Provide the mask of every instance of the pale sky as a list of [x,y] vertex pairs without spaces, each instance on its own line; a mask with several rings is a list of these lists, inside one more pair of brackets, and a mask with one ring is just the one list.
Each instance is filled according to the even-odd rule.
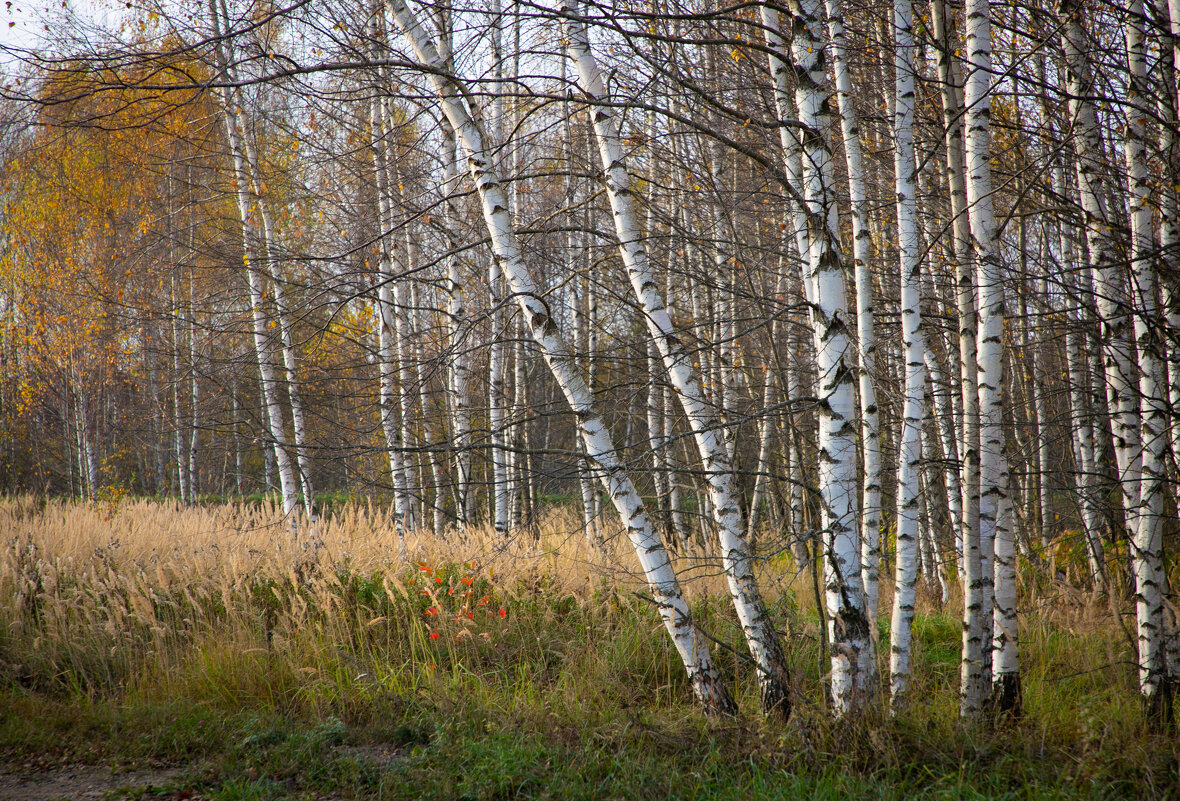
[[112,24],[116,26],[126,3],[113,0],[40,0],[0,0],[5,5],[0,11],[0,65],[9,65],[15,57],[13,49],[36,49],[42,46],[48,33],[47,26],[52,26],[56,18],[67,12],[91,25],[98,25],[109,28]]

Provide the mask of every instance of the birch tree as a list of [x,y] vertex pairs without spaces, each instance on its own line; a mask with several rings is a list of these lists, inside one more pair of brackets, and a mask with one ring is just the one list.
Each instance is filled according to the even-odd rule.
[[620,142],[618,126],[610,112],[608,97],[582,21],[574,0],[563,0],[558,7],[567,52],[577,71],[580,87],[594,106],[591,113],[620,251],[636,299],[640,302],[648,331],[658,349],[696,441],[704,469],[727,582],[749,648],[757,666],[764,712],[788,716],[789,704],[786,663],[774,625],[757,584],[743,526],[730,458],[730,450],[724,437],[719,437],[720,423],[712,414],[689,356],[676,333],[653,271],[650,267],[631,188],[632,182]]
[[496,261],[500,265],[532,335],[574,414],[585,451],[623,523],[642,566],[663,619],[684,664],[698,701],[711,713],[730,713],[736,707],[702,636],[697,631],[666,552],[654,530],[642,500],[619,458],[605,423],[595,407],[591,393],[543,297],[525,266],[498,172],[486,153],[483,132],[469,111],[462,84],[444,72],[436,46],[404,0],[388,0],[387,9],[420,62],[466,152],[471,179],[477,191]]
[[290,517],[297,511],[298,489],[294,467],[287,448],[288,442],[278,395],[279,386],[273,363],[263,293],[263,282],[266,271],[259,262],[268,255],[258,247],[264,244],[250,210],[256,201],[251,196],[252,178],[240,132],[239,105],[230,85],[238,82],[226,54],[218,0],[209,0],[209,8],[215,42],[215,52],[218,69],[229,79],[221,91],[222,111],[235,179],[235,197],[242,229],[243,257],[249,289],[254,343],[270,437],[277,465],[284,514]]
[[[967,193],[972,239],[977,261],[976,275],[979,313],[978,359],[981,456],[980,533],[981,564],[985,564],[993,542],[995,558],[993,668],[994,698],[998,711],[1017,714],[1020,706],[1020,691],[1016,609],[1015,554],[1002,419],[1004,296],[1002,266],[997,238],[991,177],[990,78],[992,70],[990,9],[987,0],[968,0],[966,39],[969,70],[964,85]],[[988,569],[983,567],[985,592]]]
[[890,654],[891,708],[896,712],[903,702],[911,669],[911,646],[916,584],[919,529],[918,503],[920,494],[919,481],[922,457],[922,422],[924,417],[925,369],[925,344],[921,323],[920,244],[918,240],[913,133],[914,105],[914,84],[912,7],[909,0],[895,0],[893,17],[896,84],[894,134],[896,200],[901,280],[900,302],[905,369],[904,403],[897,478],[897,543]]

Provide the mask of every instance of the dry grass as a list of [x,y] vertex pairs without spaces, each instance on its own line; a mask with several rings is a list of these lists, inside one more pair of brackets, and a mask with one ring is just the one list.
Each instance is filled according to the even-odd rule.
[[[620,762],[603,776],[624,797],[648,794],[682,774],[757,794],[780,794],[782,771],[810,775],[836,797],[857,794],[955,796],[959,788],[1039,786],[1051,798],[1082,780],[1104,787],[1083,797],[1160,796],[1175,792],[1176,742],[1152,737],[1140,724],[1129,645],[1113,616],[1124,607],[1098,594],[1026,582],[1023,650],[1027,717],[1014,728],[988,735],[957,724],[958,602],[939,608],[935,592],[920,594],[911,709],[893,722],[878,707],[855,729],[832,725],[823,713],[819,633],[810,573],[797,574],[787,556],[761,561],[762,585],[789,642],[797,712],[788,732],[774,732],[755,716],[720,726],[700,718],[623,536],[612,538],[608,555],[593,554],[570,511],[551,509],[536,532],[505,541],[488,530],[398,538],[383,507],[344,505],[317,525],[322,549],[304,549],[274,506],[235,504],[201,507],[142,501],[91,505],[20,498],[0,501],[0,690],[16,717],[0,715],[0,743],[28,752],[86,740],[92,759],[139,753],[172,760],[194,754],[220,755],[222,775],[233,775],[247,752],[255,769],[274,774],[326,757],[323,743],[355,730],[398,743],[433,743],[406,770],[425,782],[468,763],[506,782],[456,793],[457,774],[442,783],[441,797],[544,797],[546,792],[507,792],[525,773],[542,784],[572,781],[603,759]],[[718,660],[746,709],[756,708],[757,691],[715,561],[698,553],[679,560],[699,624],[731,649],[718,649]],[[264,767],[286,753],[287,767]],[[489,742],[499,762],[487,765]],[[881,608],[891,599],[884,581]],[[705,795],[731,797],[716,787]]]

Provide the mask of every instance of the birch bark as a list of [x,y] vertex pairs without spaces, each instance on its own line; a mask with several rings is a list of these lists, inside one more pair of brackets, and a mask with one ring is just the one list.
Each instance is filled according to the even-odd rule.
[[972,718],[981,712],[990,690],[985,671],[985,655],[989,654],[991,607],[985,588],[985,562],[980,535],[980,458],[978,374],[976,333],[977,325],[974,276],[969,265],[971,254],[971,234],[967,206],[962,115],[963,107],[960,72],[956,54],[958,47],[943,0],[931,0],[932,25],[939,44],[938,61],[944,121],[947,182],[951,200],[953,250],[956,272],[959,337],[960,392],[963,408],[959,447],[962,467],[963,510],[961,536],[964,607],[962,657],[960,675],[960,716]]
[[[254,342],[271,442],[278,470],[284,515],[292,519],[298,507],[298,485],[287,447],[287,438],[278,396],[278,384],[272,360],[262,286],[265,267],[259,268],[258,235],[251,211],[250,172],[240,133],[239,104],[227,85],[221,90],[222,112],[235,176],[235,193],[242,230],[243,244],[243,260],[249,289]],[[218,69],[234,84],[236,79],[226,54],[217,0],[209,0]]]
[[427,68],[429,81],[439,96],[444,112],[457,132],[467,154],[471,177],[478,194],[496,260],[500,265],[532,335],[576,417],[580,439],[628,533],[654,595],[662,617],[683,662],[699,702],[711,713],[731,713],[736,707],[702,636],[696,629],[667,554],[653,528],[644,504],[617,454],[604,421],[547,304],[526,267],[508,209],[508,201],[498,175],[485,150],[483,133],[468,109],[460,82],[443,72],[436,47],[404,0],[388,0],[388,9],[421,63]]
[[789,714],[788,673],[778,636],[757,584],[742,520],[726,437],[718,435],[720,423],[706,401],[689,353],[673,329],[671,319],[650,265],[635,206],[626,159],[596,59],[592,53],[575,0],[562,0],[558,6],[568,55],[576,67],[581,88],[593,105],[591,113],[620,252],[636,298],[640,302],[648,331],[659,350],[670,381],[680,399],[704,467],[728,588],[757,668],[763,711],[785,717]]
[[879,571],[881,556],[880,532],[881,482],[881,454],[878,407],[875,382],[876,366],[875,312],[873,298],[873,277],[870,269],[873,253],[865,170],[860,138],[860,128],[855,107],[851,74],[846,53],[842,8],[839,0],[826,0],[829,37],[827,47],[831,60],[846,163],[852,227],[858,349],[858,378],[862,469],[864,473],[861,508],[861,569],[866,601],[866,615],[871,622],[877,619]]
[[817,0],[792,0],[793,30],[789,61],[785,59],[776,15],[767,8],[763,17],[777,90],[784,82],[786,64],[793,64],[796,75],[795,99],[801,132],[802,187],[806,205],[808,274],[819,393],[818,481],[822,502],[825,537],[825,574],[828,633],[831,646],[831,699],[836,716],[852,713],[873,695],[875,663],[871,620],[867,617],[861,570],[857,497],[854,359],[847,332],[847,299],[839,246],[837,210],[832,190],[832,156],[825,140],[829,126],[823,36],[823,9]]
[[918,237],[913,136],[914,88],[912,6],[909,0],[895,0],[893,5],[894,59],[896,87],[894,127],[895,185],[901,282],[900,306],[905,367],[903,415],[897,478],[897,539],[890,651],[891,710],[896,714],[903,705],[911,669],[911,649],[920,529],[919,506],[925,383],[925,343],[921,323],[920,300],[921,296],[920,247]]
[[[396,360],[396,325],[392,284],[394,280],[392,262],[393,245],[390,239],[393,226],[392,195],[389,190],[388,149],[383,145],[387,132],[386,108],[377,90],[370,103],[374,173],[378,204],[379,246],[377,280],[377,314],[375,322],[378,341],[377,355],[379,388],[378,403],[393,492],[394,523],[404,550],[404,532],[413,525],[403,443],[401,439],[400,406],[398,399]],[[380,26],[379,15],[375,15],[375,24]]]
[[1130,0],[1125,25],[1129,78],[1124,141],[1128,180],[1131,232],[1133,329],[1138,351],[1138,392],[1141,427],[1142,478],[1136,527],[1131,540],[1132,569],[1135,575],[1140,689],[1146,703],[1149,722],[1162,730],[1172,718],[1172,689],[1165,659],[1163,525],[1168,417],[1165,398],[1164,366],[1158,356],[1160,348],[1156,298],[1156,251],[1152,218],[1153,196],[1147,163],[1146,124],[1150,91],[1147,82],[1147,41],[1143,24],[1144,0]]
[[[1020,705],[1020,684],[1016,612],[1015,545],[1011,523],[1011,500],[1008,494],[1009,479],[1002,424],[1004,296],[1002,271],[994,217],[990,160],[990,77],[992,72],[990,11],[988,0],[968,0],[966,33],[969,70],[965,80],[966,166],[970,226],[977,260],[976,274],[979,313],[978,352],[981,458],[980,545],[985,591],[987,587],[989,541],[994,543],[994,581],[993,690],[996,707],[1001,712],[1018,714]],[[985,598],[984,615],[988,613]]]

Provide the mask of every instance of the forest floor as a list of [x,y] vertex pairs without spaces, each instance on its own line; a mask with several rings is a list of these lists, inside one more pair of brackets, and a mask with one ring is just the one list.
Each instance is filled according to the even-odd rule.
[[1021,584],[1024,714],[1018,719],[965,725],[956,716],[960,609],[924,588],[915,628],[915,669],[907,708],[891,719],[881,699],[852,722],[835,722],[824,712],[818,623],[809,575],[779,556],[764,559],[761,577],[791,656],[794,712],[784,726],[757,715],[757,689],[714,563],[704,554],[680,560],[698,624],[719,642],[716,655],[744,710],[736,717],[711,721],[695,709],[682,670],[625,552],[592,559],[574,522],[554,514],[540,538],[497,543],[484,534],[449,544],[425,537],[400,544],[373,509],[349,508],[321,525],[325,548],[310,561],[271,511],[229,507],[187,510],[164,504],[129,503],[117,509],[0,500],[0,722],[0,800],[119,799],[728,799],[1180,798],[1180,740],[1144,727],[1127,631],[1120,621],[1131,601],[1067,580],[1046,582],[1030,569]]

